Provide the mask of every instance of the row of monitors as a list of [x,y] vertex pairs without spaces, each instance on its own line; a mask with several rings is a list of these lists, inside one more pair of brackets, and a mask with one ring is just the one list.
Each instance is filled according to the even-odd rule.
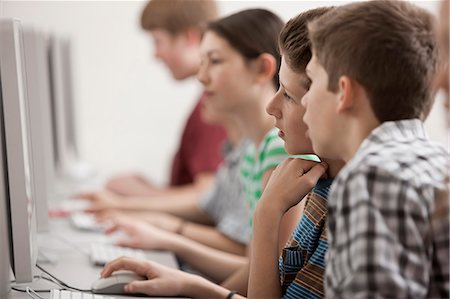
[[69,46],[66,40],[51,38],[32,28],[22,28],[20,21],[0,18],[0,235],[0,298],[7,298],[9,275],[9,268],[13,270],[16,282],[32,282],[37,255],[36,231],[48,229],[48,216],[47,201],[52,195],[57,176],[65,170],[77,155],[73,114],[73,102],[71,96]]

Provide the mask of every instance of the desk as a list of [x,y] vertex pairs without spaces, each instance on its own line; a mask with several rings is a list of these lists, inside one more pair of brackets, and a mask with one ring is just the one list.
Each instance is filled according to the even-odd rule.
[[[106,237],[102,234],[93,232],[85,232],[74,229],[66,219],[50,219],[50,231],[46,233],[41,233],[37,235],[39,249],[38,264],[43,268],[62,281],[71,286],[81,289],[90,289],[92,283],[99,278],[99,274],[102,268],[93,266],[90,262],[88,255],[91,242],[104,242]],[[168,252],[155,252],[151,255],[153,260],[170,267],[178,268],[174,255]],[[54,289],[60,288],[56,285],[42,279],[37,279],[32,284],[23,284],[23,287],[29,286],[36,290],[43,289]],[[10,294],[10,299],[31,299],[28,294],[12,290]],[[107,295],[116,298],[136,298],[136,297],[113,295]],[[38,293],[45,298],[49,298],[49,293]],[[38,275],[42,272],[36,268],[36,274]]]

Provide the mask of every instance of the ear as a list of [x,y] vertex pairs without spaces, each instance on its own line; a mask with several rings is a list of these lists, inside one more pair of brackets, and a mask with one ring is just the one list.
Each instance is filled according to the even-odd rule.
[[337,108],[337,113],[342,113],[348,111],[354,107],[355,103],[355,87],[356,89],[355,83],[353,80],[346,76],[341,76],[339,79],[338,85],[339,101]]
[[277,71],[276,62],[276,58],[271,55],[267,53],[262,53],[252,64],[256,74],[257,74],[257,82],[266,82],[272,80],[273,77]]
[[188,27],[184,32],[184,35],[186,39],[188,45],[193,46],[197,46],[200,44],[202,37],[202,36],[198,29],[192,27]]

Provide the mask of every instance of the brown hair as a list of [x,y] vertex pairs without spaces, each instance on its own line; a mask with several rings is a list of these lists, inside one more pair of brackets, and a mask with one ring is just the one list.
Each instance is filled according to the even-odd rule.
[[207,23],[217,18],[218,16],[218,12],[216,4],[213,0],[150,0],[144,9],[141,16],[141,27],[145,30],[163,29],[167,31],[172,35],[177,35],[189,28],[194,28],[202,32],[203,32]]
[[438,56],[435,35],[435,21],[432,15],[424,10],[405,1],[387,1],[376,0],[366,2],[354,3],[336,8],[325,15],[311,22],[308,27],[314,54],[329,76],[328,89],[333,92],[337,91],[339,78],[345,75],[355,80],[364,87],[375,115],[380,122],[426,117],[430,110],[433,102],[433,94],[431,85],[437,66]]
[[284,23],[276,14],[264,9],[248,9],[231,15],[213,22],[208,25],[207,30],[215,33],[228,41],[230,45],[248,60],[252,60],[258,58],[261,54],[266,53],[270,54],[276,59],[277,69],[272,81],[277,90],[279,83],[278,76],[281,60],[277,45],[278,37]]
[[306,67],[312,56],[311,44],[308,33],[307,23],[331,10],[334,7],[321,7],[314,9],[308,10],[289,20],[283,28],[279,37],[279,49],[285,61],[291,69],[298,73],[305,73]]

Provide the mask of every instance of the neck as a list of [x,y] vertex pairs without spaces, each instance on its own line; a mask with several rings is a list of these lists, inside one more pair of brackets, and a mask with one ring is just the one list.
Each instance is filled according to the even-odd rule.
[[380,125],[379,121],[372,110],[369,99],[363,94],[352,111],[350,111],[346,114],[345,135],[341,141],[342,147],[340,150],[340,158],[347,162],[352,159],[360,147],[362,143],[370,134],[374,129]]
[[328,165],[327,174],[329,179],[334,179],[342,168],[345,166],[345,162],[340,160],[323,159],[323,161],[327,163]]
[[227,137],[232,146],[235,147],[240,143],[244,136],[244,135],[240,127],[237,122],[231,121],[223,125],[227,133]]
[[354,156],[358,150],[365,139],[370,135],[372,131],[380,125],[378,121],[374,119],[371,121],[367,119],[364,121],[359,121],[355,120],[352,126],[349,128],[345,143],[347,145],[343,152],[343,160],[347,162],[351,160]]

